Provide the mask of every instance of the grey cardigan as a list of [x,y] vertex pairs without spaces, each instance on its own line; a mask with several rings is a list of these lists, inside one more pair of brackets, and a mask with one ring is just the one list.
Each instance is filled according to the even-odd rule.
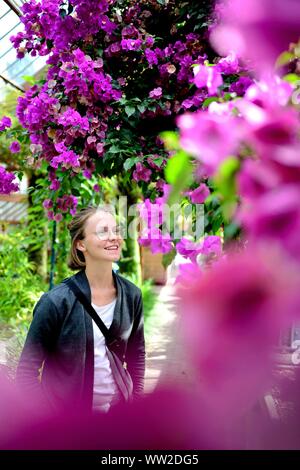
[[[66,284],[62,282],[51,290],[43,294],[34,308],[33,317],[19,362],[16,376],[17,382],[25,392],[35,391],[41,392],[44,402],[56,409],[68,406],[86,406],[90,411],[92,407],[94,372],[94,351],[93,326],[91,318]],[[117,352],[120,358],[126,360],[133,381],[135,398],[143,392],[145,367],[145,348],[143,320],[143,307],[141,290],[131,282],[120,275],[112,271],[117,294],[117,299],[115,307],[113,321],[110,328],[110,332],[121,340]],[[91,290],[84,269],[71,277],[86,296],[91,303]],[[39,378],[39,370],[42,366],[41,380]]]

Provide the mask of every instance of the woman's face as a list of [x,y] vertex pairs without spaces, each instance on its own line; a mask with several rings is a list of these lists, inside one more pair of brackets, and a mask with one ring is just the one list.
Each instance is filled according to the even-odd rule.
[[77,249],[83,252],[87,263],[90,260],[109,261],[113,262],[119,260],[121,253],[121,248],[123,241],[120,228],[114,216],[109,213],[99,211],[88,218],[85,227],[85,236],[83,240],[77,241]]

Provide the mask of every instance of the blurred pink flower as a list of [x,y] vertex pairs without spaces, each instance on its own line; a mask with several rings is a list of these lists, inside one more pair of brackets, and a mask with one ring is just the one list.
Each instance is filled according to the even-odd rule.
[[245,138],[249,142],[253,144],[258,151],[262,151],[266,149],[271,152],[271,146],[283,146],[293,144],[297,142],[297,135],[300,131],[300,127],[298,114],[294,108],[284,108],[277,106],[277,108],[269,109],[265,109],[245,99],[241,99],[236,104],[237,107],[245,120]]
[[132,450],[217,449],[225,448],[224,436],[225,432],[221,422],[215,414],[213,409],[208,409],[199,399],[195,391],[174,382],[160,385],[155,391],[146,395],[130,405],[117,404],[108,414],[99,413],[91,414],[70,399],[70,406],[61,412],[54,412],[44,407],[43,401],[38,394],[18,389],[4,378],[0,376],[0,421],[6,425],[0,427],[0,450],[108,450]]
[[262,195],[267,191],[271,189],[276,187],[280,182],[280,175],[266,162],[259,160],[246,159],[243,163],[242,167],[237,176],[238,194],[246,198],[256,198]]
[[183,288],[177,284],[177,292],[180,298],[181,325],[186,339],[185,344],[197,372],[203,394],[208,403],[226,417],[231,417],[240,414],[260,397],[268,383],[271,373],[271,350],[278,340],[281,329],[299,316],[299,272],[290,267],[277,253],[264,250],[259,250],[250,245],[246,252],[230,254],[227,258],[218,262],[210,269],[197,278],[197,282],[192,282],[190,288]]
[[257,105],[265,109],[269,109],[278,108],[278,106],[286,106],[292,94],[294,88],[291,84],[286,81],[275,75],[270,75],[272,76],[265,77],[251,85],[247,90],[245,95],[245,99],[252,102]]
[[184,287],[189,288],[191,287],[193,283],[197,284],[199,282],[202,275],[201,269],[197,263],[192,262],[190,263],[183,263],[178,266],[178,271],[179,271],[175,281],[175,284],[179,284]]
[[202,242],[201,251],[202,254],[207,256],[213,254],[218,257],[221,256],[222,252],[222,242],[220,237],[218,236],[206,236]]
[[192,114],[188,112],[177,119],[177,123],[180,130],[180,142],[183,149],[195,156],[205,165],[206,172],[210,175],[216,172],[220,163],[227,157],[233,154],[237,151],[239,142],[239,119],[227,116],[220,116],[211,114],[201,111]]
[[246,231],[248,237],[253,240],[266,239],[276,241],[282,245],[291,255],[300,259],[300,245],[299,241],[300,221],[300,208],[299,204],[300,198],[300,189],[299,185],[287,184],[278,187],[253,200],[247,200],[241,207],[237,214],[237,219],[243,226]]
[[254,66],[262,73],[269,69],[273,68],[276,60],[280,53],[288,49],[291,42],[297,43],[299,38],[300,24],[300,12],[298,0],[230,0],[225,7],[221,18],[220,25],[213,30],[210,39],[212,44],[221,55],[225,55],[233,49],[242,59],[249,59],[254,62]]

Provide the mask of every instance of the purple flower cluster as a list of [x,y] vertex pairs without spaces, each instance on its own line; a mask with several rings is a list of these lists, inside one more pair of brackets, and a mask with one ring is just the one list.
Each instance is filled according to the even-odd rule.
[[0,132],[5,131],[6,129],[11,127],[12,123],[10,118],[6,116],[4,116],[0,121]]
[[62,211],[55,214],[53,209],[54,207],[53,201],[50,199],[46,199],[43,203],[43,207],[48,211],[47,214],[49,220],[54,220],[57,222],[61,221],[63,216],[61,212],[65,213],[69,211],[71,215],[76,215],[76,209],[78,204],[78,200],[74,195],[69,196],[65,195],[61,198],[57,198],[56,203],[56,209]]
[[136,165],[136,168],[133,173],[133,178],[136,182],[141,181],[149,182],[151,177],[151,170],[147,168],[140,162],[139,161]]
[[80,167],[79,156],[74,153],[74,151],[70,150],[65,150],[67,151],[63,151],[60,155],[54,157],[51,161],[51,167],[56,168],[60,165],[66,169]]
[[17,184],[13,182],[15,178],[15,175],[9,172],[7,172],[3,166],[0,166],[0,194],[9,194],[12,192],[18,191],[19,188]]
[[19,153],[21,149],[20,145],[18,141],[13,141],[10,146],[9,148],[12,154],[13,153]]
[[13,43],[18,52],[18,58],[24,57],[25,52],[30,52],[33,56],[37,54],[42,55],[48,55],[51,50],[60,51],[67,50],[72,44],[98,32],[101,29],[108,34],[112,34],[115,28],[114,24],[105,14],[114,0],[100,0],[96,1],[92,0],[72,0],[73,12],[68,14],[67,5],[63,5],[61,0],[42,0],[38,2],[35,0],[30,0],[24,4],[21,8],[23,15],[21,18],[25,31],[19,33],[15,36],[10,37]]
[[[17,115],[22,126],[27,129],[34,148],[33,155],[37,165],[47,160],[49,171],[50,190],[55,191],[54,200],[61,195],[63,187],[72,191],[70,181],[79,171],[85,178],[90,179],[97,166],[96,159],[104,157],[108,132],[121,129],[123,116],[127,114],[126,99],[134,92],[139,100],[134,117],[140,113],[141,119],[150,119],[159,116],[171,116],[183,109],[199,108],[209,93],[205,89],[193,89],[193,64],[202,64],[207,57],[202,51],[201,36],[190,32],[183,40],[175,36],[173,41],[163,41],[148,31],[147,24],[152,14],[145,5],[138,6],[134,1],[125,6],[121,16],[115,0],[74,0],[70,3],[59,0],[31,0],[22,6],[24,30],[11,39],[16,49],[18,57],[23,57],[26,52],[32,55],[47,55],[48,70],[45,85],[31,87],[18,101]],[[132,170],[132,178],[137,182],[155,182],[159,195],[163,166],[143,157],[152,153],[166,154],[162,146],[147,142],[141,142],[141,161]],[[153,72],[152,85],[150,89],[139,83],[140,73],[147,72],[151,67]],[[234,58],[221,66],[234,69]],[[104,158],[103,163],[108,168],[115,167]],[[54,206],[54,212],[59,206]]]
[[74,128],[79,130],[81,134],[85,135],[89,130],[89,122],[87,118],[85,117],[80,117],[82,116],[78,112],[71,108],[69,108],[62,114],[60,114],[58,120],[57,119],[58,124],[60,124],[65,128],[67,133],[71,130],[72,134],[74,134]]
[[176,245],[176,249],[178,253],[194,262],[196,262],[197,257],[200,255],[207,257],[211,257],[220,258],[222,254],[222,244],[221,240],[219,236],[206,236],[202,242],[196,243],[189,239],[184,236]]

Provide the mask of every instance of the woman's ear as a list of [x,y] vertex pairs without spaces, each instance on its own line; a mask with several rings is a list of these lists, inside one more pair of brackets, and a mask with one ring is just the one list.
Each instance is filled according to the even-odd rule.
[[84,252],[86,251],[86,248],[83,240],[78,240],[75,245],[77,250]]

